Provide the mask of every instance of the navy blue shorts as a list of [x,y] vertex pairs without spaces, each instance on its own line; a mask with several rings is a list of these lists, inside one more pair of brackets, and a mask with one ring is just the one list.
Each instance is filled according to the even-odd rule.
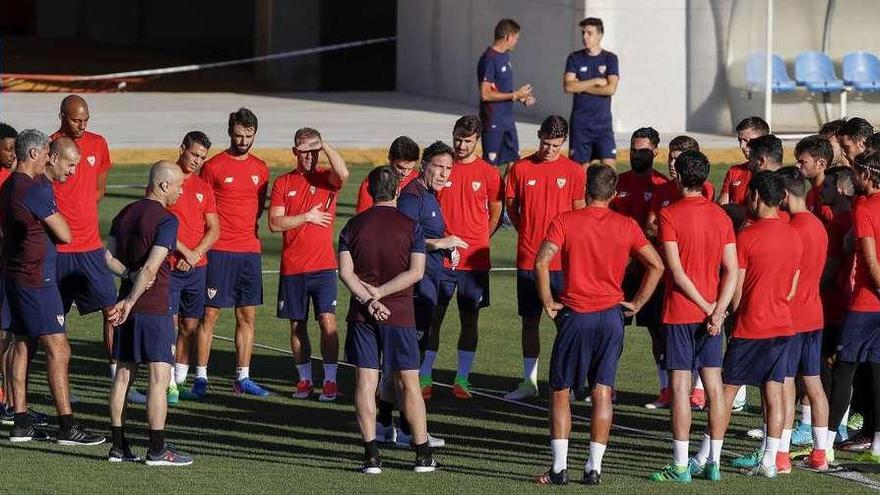
[[503,130],[497,129],[484,130],[482,134],[482,139],[483,159],[491,164],[496,166],[517,161],[519,158],[519,149],[517,133],[515,126]]
[[148,314],[142,313],[131,313],[126,321],[119,327],[115,328],[113,346],[113,356],[117,361],[130,363],[141,364],[156,362],[174,363],[172,348],[175,342],[175,332],[171,315]]
[[441,273],[426,273],[416,286],[414,297],[414,313],[420,349],[426,349],[427,339],[437,305],[440,288]]
[[10,330],[11,324],[11,314],[7,295],[5,278],[0,275],[0,330]]
[[576,118],[572,118],[569,137],[569,157],[574,161],[580,163],[588,163],[593,160],[612,159],[616,159],[617,154],[615,140],[613,131],[610,125],[605,129],[598,130],[589,128],[579,124]]
[[554,341],[550,362],[550,385],[552,390],[563,390],[572,388],[576,390],[584,389],[588,384],[594,386],[598,384],[610,387],[614,386],[618,363],[623,347],[624,331],[622,310],[618,305],[606,310],[587,313],[579,313],[567,308],[560,311],[554,321],[557,327],[557,334]]
[[448,305],[454,295],[456,295],[458,307],[473,311],[490,306],[489,271],[474,271],[443,269],[440,280],[439,302]]
[[822,330],[798,333],[791,337],[789,352],[790,366],[787,375],[788,377],[803,376],[811,377],[820,375],[820,371],[822,364]]
[[822,357],[829,357],[833,355],[837,352],[837,348],[840,338],[841,327],[838,325],[826,325],[822,333]]
[[[532,270],[517,269],[517,291],[518,313],[520,317],[536,317],[541,315],[543,311],[543,306],[538,293],[536,282],[535,272]],[[551,292],[555,300],[563,289],[564,279],[562,271],[550,271],[550,278]]]
[[112,306],[117,302],[117,291],[113,275],[107,266],[105,258],[105,248],[92,251],[79,253],[58,253],[56,265],[57,281],[63,303],[64,315],[70,311],[72,303],[76,303],[79,314],[84,315]]
[[345,345],[347,362],[359,368],[381,369],[386,372],[418,370],[420,366],[420,356],[416,329],[412,327],[405,327],[359,322],[349,322]]
[[205,311],[207,266],[198,266],[184,272],[177,270],[171,270],[169,277],[169,298],[172,315],[178,315],[183,318],[203,318]]
[[[650,298],[646,302],[634,318],[637,326],[657,328],[662,327],[662,318],[664,287],[662,280],[657,286]],[[628,271],[622,284],[625,300],[632,301],[640,286],[645,271],[639,263],[633,269]],[[625,325],[629,326],[633,321],[632,317],[625,318]]]
[[217,308],[243,307],[263,305],[263,295],[261,259],[260,253],[238,253],[212,250],[208,252],[208,267],[206,281],[207,306]]
[[664,324],[662,330],[665,335],[666,344],[663,363],[666,370],[684,370],[695,371],[702,368],[721,368],[723,360],[723,337],[722,333],[712,336],[707,333],[705,323],[694,323],[690,324]]
[[309,314],[309,304],[311,300],[314,310],[316,320],[320,314],[335,314],[337,303],[337,271],[331,269],[293,275],[284,275],[280,277],[278,293],[278,308],[276,314],[277,318],[299,321],[307,321]]
[[725,385],[752,385],[759,386],[770,381],[783,383],[789,368],[788,349],[789,337],[776,337],[763,339],[749,339],[731,338],[723,361],[722,380]]
[[65,316],[61,298],[57,285],[34,288],[20,287],[7,281],[7,298],[9,303],[11,319],[10,327],[14,334],[33,338],[65,332]]
[[837,359],[844,362],[859,363],[863,362],[880,363],[880,312],[869,312],[849,311],[846,316],[842,325],[837,348]]

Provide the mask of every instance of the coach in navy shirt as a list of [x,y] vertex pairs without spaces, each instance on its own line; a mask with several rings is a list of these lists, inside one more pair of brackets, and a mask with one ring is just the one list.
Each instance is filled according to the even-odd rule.
[[477,73],[480,95],[480,119],[483,124],[482,140],[483,158],[495,166],[513,162],[519,159],[518,141],[513,112],[513,102],[518,101],[529,107],[535,103],[535,99],[532,95],[531,85],[527,84],[515,90],[509,52],[513,50],[519,39],[520,27],[513,19],[502,19],[495,27],[493,44],[483,53],[478,62]]
[[119,292],[120,301],[110,309],[108,318],[115,328],[113,343],[113,356],[118,365],[110,396],[111,427],[113,444],[107,459],[113,462],[132,462],[141,460],[132,451],[123,431],[125,403],[128,390],[140,364],[148,364],[150,378],[148,387],[147,416],[149,428],[149,446],[145,464],[155,466],[192,464],[192,459],[176,452],[165,444],[164,433],[167,404],[166,393],[174,357],[172,352],[175,336],[169,297],[169,280],[170,264],[167,259],[168,255],[176,247],[178,220],[167,208],[175,203],[182,192],[183,177],[180,168],[174,162],[160,161],[151,166],[148,185],[145,197],[126,206],[113,220],[108,241],[107,262],[112,272],[123,279]]
[[611,99],[617,89],[619,80],[618,57],[613,53],[602,49],[601,45],[604,29],[601,19],[595,18],[586,18],[579,23],[583,37],[584,49],[573,52],[567,58],[564,77],[564,91],[573,95],[573,103],[570,121],[570,159],[583,164],[598,160],[613,167],[616,157],[616,150],[612,126]]

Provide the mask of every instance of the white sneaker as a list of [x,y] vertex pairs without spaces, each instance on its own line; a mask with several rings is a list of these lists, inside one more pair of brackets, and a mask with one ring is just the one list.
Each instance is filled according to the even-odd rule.
[[387,427],[378,422],[376,424],[376,440],[378,443],[389,444],[396,444],[398,437],[398,431],[393,424]]
[[529,380],[523,380],[514,391],[507,393],[504,397],[504,399],[511,400],[521,400],[533,397],[537,397],[539,394],[537,384],[532,382]]
[[[396,443],[397,447],[402,448],[410,448],[411,446],[412,440],[410,435],[405,434],[402,430],[398,430],[397,433]],[[433,435],[428,434],[428,441],[429,447],[434,448],[439,448],[444,447],[446,443],[444,439],[431,436]],[[378,439],[378,433],[377,436]]]
[[747,431],[747,436],[751,438],[760,440],[763,439],[764,435],[763,428],[755,428]]

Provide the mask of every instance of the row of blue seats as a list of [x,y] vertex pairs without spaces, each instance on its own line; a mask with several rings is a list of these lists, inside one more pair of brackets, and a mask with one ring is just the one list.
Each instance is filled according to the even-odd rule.
[[[880,59],[872,53],[865,51],[852,52],[845,55],[842,62],[843,80],[837,77],[832,60],[825,53],[810,51],[797,56],[794,67],[794,80],[790,79],[783,59],[777,54],[772,54],[772,89],[774,93],[786,93],[794,91],[798,85],[805,86],[808,91],[816,93],[834,93],[844,91],[846,86],[862,92],[880,92]],[[763,91],[765,82],[766,53],[754,53],[749,56],[746,66],[746,79],[751,91]]]

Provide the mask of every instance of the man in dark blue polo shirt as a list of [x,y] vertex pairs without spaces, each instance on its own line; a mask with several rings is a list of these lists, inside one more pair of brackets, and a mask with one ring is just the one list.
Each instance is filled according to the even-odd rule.
[[564,91],[573,95],[573,103],[570,121],[570,159],[583,164],[598,160],[613,167],[617,156],[613,132],[611,110],[611,98],[616,92],[619,81],[618,59],[616,54],[602,49],[601,42],[604,32],[604,27],[601,19],[589,17],[579,23],[583,37],[584,49],[573,52],[567,58],[564,76]]
[[535,103],[530,83],[515,90],[509,52],[513,50],[517,44],[521,28],[513,19],[502,19],[496,24],[493,43],[480,57],[477,68],[477,74],[480,96],[480,119],[483,124],[482,138],[483,158],[495,166],[513,162],[519,159],[519,147],[513,112],[513,102],[518,101],[529,107]]
[[71,242],[71,233],[68,224],[58,210],[52,189],[52,182],[64,182],[73,174],[80,157],[78,146],[69,137],[56,140],[50,149],[48,137],[40,131],[29,129],[18,134],[15,146],[18,167],[0,190],[0,209],[5,277],[11,316],[11,328],[15,336],[12,367],[12,380],[14,404],[14,424],[9,437],[11,442],[27,442],[34,439],[48,440],[46,433],[35,429],[32,418],[27,411],[27,380],[30,361],[39,343],[46,352],[48,381],[59,417],[58,443],[64,445],[96,445],[104,442],[104,437],[86,432],[75,422],[69,399],[69,369],[70,349],[65,330],[62,302],[56,279],[56,244]]
[[193,459],[179,454],[165,443],[164,430],[167,411],[167,390],[174,358],[172,351],[175,337],[169,294],[169,280],[170,264],[167,260],[168,253],[175,248],[179,221],[167,208],[175,203],[182,193],[183,176],[179,167],[174,162],[160,161],[151,166],[148,185],[145,197],[126,206],[112,221],[106,259],[111,271],[122,279],[119,295],[120,299],[108,313],[108,319],[115,328],[113,343],[113,356],[118,365],[110,395],[110,410],[113,445],[108,456],[110,462],[135,462],[141,459],[132,452],[123,430],[128,390],[140,364],[148,364],[150,377],[147,395],[147,417],[149,428],[149,446],[145,463],[151,466],[190,465]]

